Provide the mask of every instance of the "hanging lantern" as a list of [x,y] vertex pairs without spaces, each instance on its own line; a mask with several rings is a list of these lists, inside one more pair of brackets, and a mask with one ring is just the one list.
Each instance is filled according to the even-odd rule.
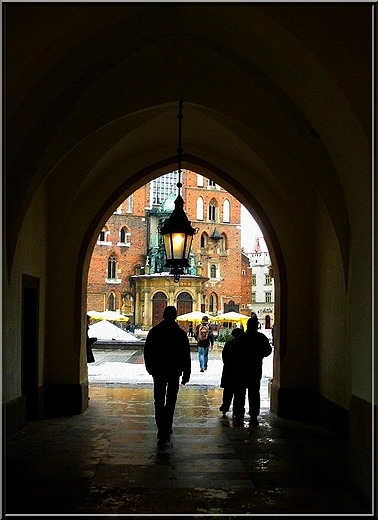
[[169,217],[165,221],[160,230],[163,239],[166,257],[165,267],[171,268],[170,274],[174,275],[174,281],[178,283],[180,275],[184,274],[184,268],[190,267],[189,260],[190,250],[194,234],[198,231],[192,227],[183,208],[184,202],[181,196],[180,190],[182,186],[181,181],[181,157],[182,153],[181,142],[181,132],[182,112],[183,102],[179,101],[179,146],[177,150],[178,154],[178,164],[179,182],[177,183],[178,193],[175,203],[175,208]]

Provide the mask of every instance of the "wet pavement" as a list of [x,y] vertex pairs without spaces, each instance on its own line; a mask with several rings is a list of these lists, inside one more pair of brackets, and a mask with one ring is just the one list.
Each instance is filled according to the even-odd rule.
[[[128,352],[129,363],[108,352],[103,355],[95,351],[96,363],[90,365],[90,407],[81,415],[53,418],[29,422],[25,428],[7,439],[6,492],[5,512],[9,514],[84,515],[108,517],[125,515],[137,518],[153,515],[205,516],[266,515],[372,515],[371,505],[354,492],[347,483],[347,447],[323,427],[281,419],[269,411],[268,378],[264,378],[262,388],[262,407],[258,425],[250,425],[246,415],[244,423],[235,423],[230,414],[222,419],[219,409],[222,394],[215,353],[207,371],[202,375],[193,363],[193,382],[180,388],[171,439],[163,446],[157,445],[153,406],[153,391],[150,376],[135,376],[140,367],[144,368],[139,354]],[[112,362],[138,366],[132,371],[123,365],[122,373],[127,374],[127,382],[119,380],[119,367],[113,366],[113,375],[101,380]],[[204,374],[208,379],[199,380]]]

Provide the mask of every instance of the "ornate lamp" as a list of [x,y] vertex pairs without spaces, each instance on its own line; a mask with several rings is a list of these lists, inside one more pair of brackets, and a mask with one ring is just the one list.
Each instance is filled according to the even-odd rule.
[[166,257],[165,267],[170,267],[170,272],[174,277],[174,282],[179,282],[180,275],[184,274],[184,267],[190,267],[188,259],[194,234],[199,230],[192,228],[192,227],[183,208],[184,202],[181,196],[180,191],[182,186],[181,179],[182,170],[181,167],[182,154],[181,139],[182,113],[183,101],[180,101],[178,118],[179,122],[179,145],[177,150],[178,154],[178,169],[179,179],[177,184],[178,194],[175,203],[175,208],[159,230],[163,238]]

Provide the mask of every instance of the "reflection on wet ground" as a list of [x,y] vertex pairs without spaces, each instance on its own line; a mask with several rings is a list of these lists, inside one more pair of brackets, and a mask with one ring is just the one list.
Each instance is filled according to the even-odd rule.
[[269,412],[265,398],[258,425],[249,425],[247,415],[243,423],[235,423],[230,416],[222,419],[219,409],[222,391],[219,387],[204,384],[180,387],[171,441],[162,446],[157,445],[153,408],[152,384],[108,384],[90,383],[90,407],[81,415],[46,419],[31,422],[22,430],[7,440],[6,514],[54,514],[131,515],[137,517],[156,514],[205,515],[266,514],[317,514],[358,514],[371,512],[371,506],[353,492],[347,484],[347,449],[333,435],[321,427],[282,419]]

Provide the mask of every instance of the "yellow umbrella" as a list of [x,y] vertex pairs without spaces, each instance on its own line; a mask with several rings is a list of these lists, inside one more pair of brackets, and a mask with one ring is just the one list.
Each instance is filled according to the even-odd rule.
[[246,323],[250,317],[240,313],[234,312],[236,311],[230,311],[232,312],[223,313],[219,315],[214,317],[209,317],[210,321],[221,322],[241,322],[245,329]]

